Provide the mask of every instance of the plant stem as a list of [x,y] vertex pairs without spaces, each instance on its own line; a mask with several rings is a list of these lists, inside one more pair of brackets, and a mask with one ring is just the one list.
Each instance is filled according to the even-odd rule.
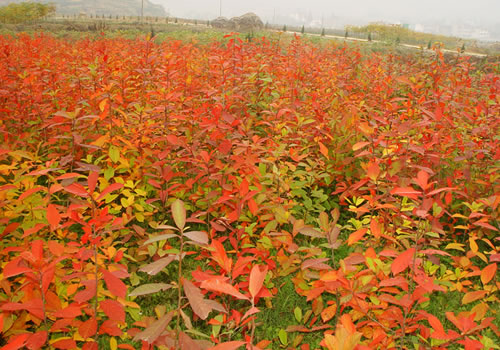
[[[250,316],[252,317],[252,326],[251,324],[252,329],[251,330],[250,343],[252,346],[253,348],[253,344],[255,329],[256,327],[255,322],[255,318],[254,316]],[[252,298],[252,308],[254,308],[254,298]]]
[[182,282],[182,263],[183,247],[184,243],[183,236],[183,229],[181,229],[180,234],[180,249],[179,253],[178,274],[178,300],[177,315],[176,330],[177,334],[176,341],[176,347],[177,349],[177,344],[179,340],[180,328],[180,321],[181,313],[182,304],[181,306],[182,296],[182,290],[181,286]]

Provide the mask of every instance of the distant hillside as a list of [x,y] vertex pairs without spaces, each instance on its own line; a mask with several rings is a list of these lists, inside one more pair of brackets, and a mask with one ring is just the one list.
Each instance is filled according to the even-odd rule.
[[[112,15],[139,16],[141,13],[141,0],[33,0],[36,2],[41,2],[46,3],[50,2],[56,4],[56,12],[60,14],[77,14],[84,13],[88,15]],[[153,4],[149,0],[144,0],[144,16],[166,16],[167,14],[165,10],[161,5]],[[18,3],[23,1],[21,0],[0,0],[0,7],[14,2]]]

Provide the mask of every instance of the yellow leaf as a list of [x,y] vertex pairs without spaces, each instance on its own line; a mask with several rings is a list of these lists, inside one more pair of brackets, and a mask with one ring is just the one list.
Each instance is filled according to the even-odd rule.
[[477,253],[478,249],[478,247],[477,243],[476,243],[474,238],[470,237],[472,238],[469,238],[469,241],[470,247],[472,251],[472,252]]
[[100,147],[101,147],[108,141],[109,137],[106,135],[99,137],[96,141],[92,142],[92,146],[93,145]]
[[107,104],[107,99],[102,100],[99,104],[99,108],[101,112],[104,112],[105,109]]
[[459,250],[465,252],[464,247],[463,249],[464,244],[456,243],[450,243],[444,248],[447,249],[452,249]]
[[129,207],[130,204],[128,202],[123,196],[120,200],[121,205],[125,208]]
[[117,344],[118,346],[116,338],[112,337],[110,339],[110,349],[113,350],[117,350]]

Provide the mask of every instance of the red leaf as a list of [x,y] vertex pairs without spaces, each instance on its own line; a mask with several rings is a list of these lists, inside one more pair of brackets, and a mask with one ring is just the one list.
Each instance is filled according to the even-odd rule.
[[17,257],[11,261],[4,267],[3,272],[3,276],[6,278],[15,276],[26,272],[30,272],[33,270],[32,269],[26,266],[20,266],[20,263],[23,261],[21,257]]
[[3,304],[1,308],[4,310],[11,311],[26,310],[36,317],[40,319],[44,319],[43,304],[43,303],[41,299],[33,299],[23,303],[7,303]]
[[179,332],[179,342],[180,350],[202,350],[202,348],[198,343],[183,332]]
[[114,295],[118,297],[125,298],[126,298],[127,288],[127,286],[118,278],[113,274],[107,270],[103,268],[103,277],[109,291]]
[[120,322],[125,322],[125,316],[126,318],[125,311],[123,305],[116,301],[111,299],[107,299],[100,302],[100,306],[102,311],[107,315],[109,319],[114,320]]
[[358,230],[350,235],[347,242],[349,246],[359,241],[365,234],[368,230],[367,228],[362,228]]
[[96,342],[92,341],[93,342],[88,342],[83,345],[82,350],[99,350],[98,344]]
[[37,350],[41,348],[46,342],[48,337],[48,335],[47,331],[40,331],[38,332],[33,334],[29,336],[27,340],[26,347],[30,350]]
[[[441,192],[445,191],[450,191],[456,189],[455,187],[446,187],[442,188],[436,189],[427,193],[427,196],[432,196]],[[451,192],[448,192],[447,195],[447,196],[450,195],[451,197]],[[449,204],[448,202],[447,204]]]
[[14,222],[7,225],[4,230],[0,235],[0,239],[4,237],[8,234],[12,232],[17,229],[20,225],[20,223],[16,222]]
[[88,320],[81,323],[78,329],[79,334],[84,338],[89,338],[93,336],[97,331],[97,322],[95,318],[92,318]]
[[241,320],[245,320],[246,318],[251,316],[261,311],[256,307],[253,307],[251,308],[245,313],[241,319]]
[[439,319],[433,315],[426,313],[425,318],[426,316],[427,320],[434,330],[435,331],[440,333],[445,331]]
[[420,170],[417,175],[417,177],[415,180],[421,189],[425,191],[429,186],[428,184],[429,174],[426,172],[422,170]]
[[85,198],[89,196],[89,195],[83,186],[77,183],[74,183],[67,186],[63,188],[68,192],[78,196],[83,197]]
[[49,223],[52,230],[55,230],[59,224],[61,217],[55,205],[51,204],[49,204],[47,208],[47,217],[48,223]]
[[173,312],[169,312],[160,319],[153,323],[143,331],[135,335],[134,341],[142,340],[150,344],[154,343],[155,340],[162,334],[166,327],[170,322],[173,316]]
[[110,320],[109,319],[104,321],[101,325],[99,329],[99,334],[107,334],[111,336],[121,336],[123,332],[122,331],[118,326],[117,327],[116,321]]
[[211,279],[201,282],[201,288],[212,291],[230,295],[235,297],[235,298],[244,300],[248,300],[248,297],[239,292],[235,287],[229,284],[218,279]]
[[102,199],[108,194],[123,187],[123,184],[119,183],[115,183],[110,185],[104,190],[103,190],[97,198],[96,200],[98,201]]
[[248,207],[250,211],[254,216],[256,215],[258,211],[258,207],[254,199],[252,198],[250,198],[247,202]]
[[93,193],[96,187],[98,178],[99,178],[99,173],[94,171],[93,171],[89,174],[88,179],[88,191],[91,195]]
[[224,247],[221,242],[216,239],[212,240],[211,246],[216,251],[212,252],[212,257],[219,265],[221,267],[228,273],[230,273],[232,268],[232,260],[228,258],[226,253]]
[[395,188],[389,193],[394,194],[404,196],[415,199],[416,199],[419,197],[417,196],[421,194],[421,191],[418,191],[410,187],[397,187],[399,188]]
[[0,350],[16,350],[21,348],[25,346],[27,339],[29,335],[30,334],[26,333],[13,337],[9,343],[1,348]]
[[24,192],[23,194],[19,196],[18,201],[22,201],[26,198],[32,194],[33,194],[39,191],[44,189],[44,187],[38,186],[39,187],[35,187]]
[[204,299],[204,297],[199,288],[194,285],[191,281],[184,279],[182,281],[185,293],[188,299],[192,309],[195,314],[203,320],[207,318],[209,313],[211,312],[212,308]]
[[61,318],[75,318],[81,315],[81,308],[78,306],[73,306],[69,306],[52,314],[56,317]]
[[209,350],[236,350],[240,347],[246,344],[245,342],[241,341],[229,341],[231,342],[222,343],[208,349]]
[[265,278],[267,274],[268,267],[266,265],[262,271],[258,265],[254,265],[250,273],[249,280],[249,289],[250,295],[254,298],[257,296],[261,289]]
[[76,342],[72,339],[63,339],[53,343],[52,346],[57,349],[76,349],[77,347],[77,346]]
[[248,181],[244,178],[241,183],[239,189],[240,195],[243,197],[248,193],[249,189],[249,185]]
[[62,180],[69,179],[82,176],[82,174],[76,173],[67,173],[62,175],[61,175],[55,178],[56,181]]
[[404,252],[399,255],[393,262],[391,266],[391,271],[392,271],[394,275],[396,275],[403,271],[412,263],[415,252],[415,248],[410,248]]
[[88,280],[90,281],[85,281],[84,284],[86,287],[84,290],[80,291],[75,295],[74,300],[79,303],[83,303],[89,300],[95,296],[95,287],[96,281],[94,280]]

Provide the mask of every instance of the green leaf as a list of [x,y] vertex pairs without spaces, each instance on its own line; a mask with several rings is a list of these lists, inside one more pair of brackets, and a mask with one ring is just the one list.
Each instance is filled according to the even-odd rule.
[[300,323],[302,319],[302,310],[298,307],[297,306],[294,310],[294,315],[296,320]]
[[287,333],[284,329],[280,329],[279,333],[278,334],[279,338],[281,343],[286,346],[288,344]]
[[181,230],[183,230],[185,225],[186,219],[186,211],[185,206],[183,201],[179,199],[178,199],[172,203],[171,208],[174,221],[177,227]]
[[127,295],[132,296],[137,296],[151,294],[156,293],[160,291],[164,291],[169,289],[172,288],[172,285],[163,283],[150,283],[152,284],[148,284],[142,285],[135,289],[130,293]]
[[120,157],[120,152],[118,148],[116,146],[112,145],[111,145],[109,149],[109,155],[111,160],[115,163],[117,163]]

